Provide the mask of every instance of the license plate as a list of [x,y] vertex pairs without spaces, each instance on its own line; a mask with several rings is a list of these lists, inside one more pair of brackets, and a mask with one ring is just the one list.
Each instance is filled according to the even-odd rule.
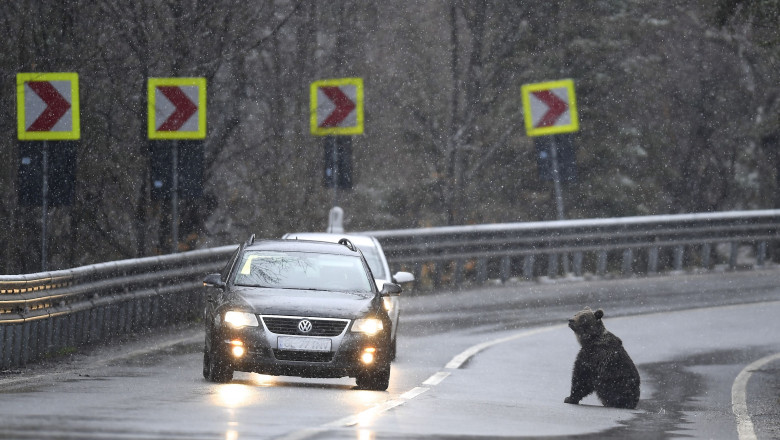
[[278,348],[281,350],[304,351],[308,351],[327,352],[331,350],[331,339],[323,338],[297,337],[290,337],[278,336]]

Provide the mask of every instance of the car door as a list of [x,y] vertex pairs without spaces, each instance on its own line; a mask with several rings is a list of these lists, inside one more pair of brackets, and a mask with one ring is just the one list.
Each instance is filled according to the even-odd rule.
[[[225,290],[215,287],[206,287],[206,304],[204,312],[204,319],[206,330],[206,340],[209,341],[212,335],[213,327],[211,324],[215,321],[215,315],[219,306],[222,302],[225,294]],[[220,273],[220,279],[227,286],[229,278],[239,258],[247,244],[241,243]]]

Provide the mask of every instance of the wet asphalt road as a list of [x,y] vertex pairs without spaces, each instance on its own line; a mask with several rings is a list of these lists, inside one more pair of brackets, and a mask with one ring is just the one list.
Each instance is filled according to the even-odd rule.
[[[239,373],[230,385],[207,384],[200,375],[202,330],[196,325],[132,338],[110,347],[82,352],[49,364],[0,376],[0,438],[237,439],[264,438],[531,438],[738,438],[736,418],[732,411],[732,387],[739,372],[756,360],[780,352],[780,270],[601,281],[571,279],[545,283],[525,282],[423,296],[405,295],[397,356],[388,393],[355,390],[353,379],[324,380],[266,376]],[[643,381],[641,405],[633,411],[602,408],[592,396],[579,406],[563,405],[578,344],[564,324],[568,317],[585,305],[605,308],[605,325],[621,337],[638,366]],[[780,438],[780,362],[772,361],[752,373],[744,391],[757,438]]]

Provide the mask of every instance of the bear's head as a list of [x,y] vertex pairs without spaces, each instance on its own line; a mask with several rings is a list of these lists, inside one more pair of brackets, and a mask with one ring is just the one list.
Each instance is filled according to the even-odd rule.
[[580,344],[584,345],[600,337],[606,330],[601,319],[604,314],[603,310],[599,309],[594,312],[588,306],[583,310],[575,314],[574,317],[568,320],[568,325],[574,332]]

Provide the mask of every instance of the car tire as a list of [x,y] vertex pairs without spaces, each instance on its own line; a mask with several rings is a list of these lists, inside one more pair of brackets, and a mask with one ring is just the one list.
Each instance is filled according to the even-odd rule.
[[210,358],[207,350],[205,349],[204,348],[203,365],[203,372],[202,372],[204,379],[209,379],[210,365]]
[[356,380],[356,384],[358,389],[378,391],[386,391],[389,385],[390,373],[390,363],[379,368],[363,372],[357,375]]
[[234,372],[230,364],[215,353],[204,350],[203,369],[204,378],[210,382],[219,383],[227,383],[232,380]]

